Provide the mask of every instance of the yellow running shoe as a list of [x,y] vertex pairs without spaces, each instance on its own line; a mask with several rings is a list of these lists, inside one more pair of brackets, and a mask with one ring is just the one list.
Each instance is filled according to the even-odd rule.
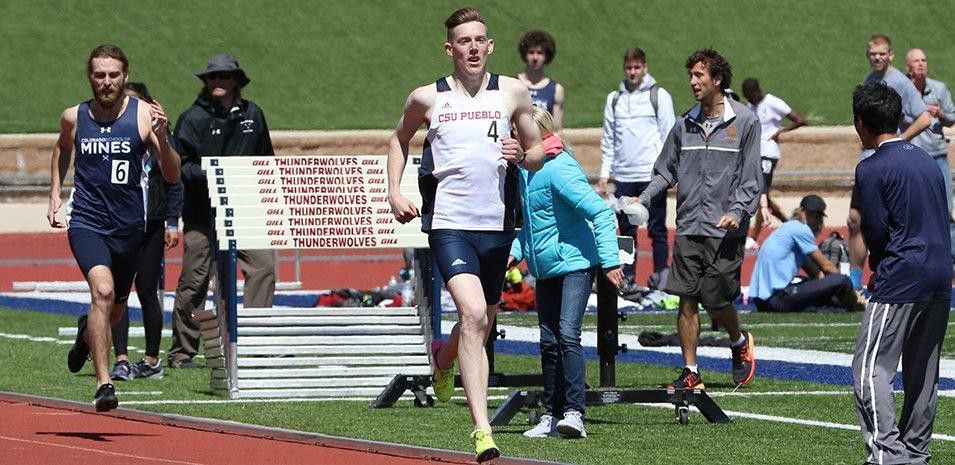
[[436,340],[432,341],[432,351],[435,367],[432,379],[432,386],[435,396],[438,401],[443,403],[449,401],[454,391],[454,380],[453,365],[446,369],[439,369],[437,366],[437,353],[444,341]]
[[476,462],[481,463],[486,462],[494,459],[500,457],[500,451],[494,441],[490,434],[478,428],[471,433],[471,438],[475,446]]

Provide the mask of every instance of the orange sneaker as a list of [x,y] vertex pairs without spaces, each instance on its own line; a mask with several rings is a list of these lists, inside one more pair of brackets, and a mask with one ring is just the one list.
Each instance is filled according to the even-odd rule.
[[705,389],[705,386],[699,373],[691,371],[689,368],[684,367],[680,376],[674,381],[664,386],[669,390],[692,389]]
[[733,374],[733,382],[738,386],[749,384],[755,376],[756,365],[755,354],[755,341],[751,334],[745,331],[741,332],[745,338],[745,342],[740,346],[731,347],[732,354]]

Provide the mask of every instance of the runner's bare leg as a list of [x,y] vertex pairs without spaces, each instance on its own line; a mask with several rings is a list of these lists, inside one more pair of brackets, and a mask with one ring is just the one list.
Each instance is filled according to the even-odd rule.
[[477,276],[470,274],[457,274],[446,283],[458,310],[460,327],[457,338],[457,352],[462,383],[475,428],[491,432],[487,409],[488,361],[484,346],[490,326],[488,305],[486,304],[481,283]]

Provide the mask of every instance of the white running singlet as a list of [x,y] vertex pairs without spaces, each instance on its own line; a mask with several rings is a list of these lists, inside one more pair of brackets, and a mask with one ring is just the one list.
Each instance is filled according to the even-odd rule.
[[426,142],[419,182],[423,199],[423,230],[448,229],[479,231],[511,231],[514,227],[514,211],[517,195],[516,166],[503,159],[501,151],[503,138],[511,137],[510,115],[498,84],[498,75],[491,74],[486,88],[473,97],[464,96],[452,91],[445,77],[436,82],[437,92]]

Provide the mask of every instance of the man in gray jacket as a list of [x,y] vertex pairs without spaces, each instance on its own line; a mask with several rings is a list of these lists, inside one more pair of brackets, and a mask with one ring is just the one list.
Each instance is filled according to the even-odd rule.
[[[639,197],[649,184],[655,162],[675,120],[672,98],[668,92],[659,86],[648,71],[645,52],[639,48],[632,48],[625,51],[623,68],[626,75],[618,89],[607,95],[603,120],[603,133],[601,141],[602,163],[597,190],[604,196],[608,191],[608,181],[613,176],[616,196]],[[664,192],[649,200],[648,233],[653,243],[653,272],[659,273],[666,268],[669,254],[666,221],[666,194]],[[621,234],[636,237],[637,227],[631,223],[626,215],[621,213],[617,215]],[[634,284],[635,264],[624,266],[625,284],[630,285]]]
[[737,386],[749,383],[755,375],[754,338],[742,329],[733,302],[740,292],[740,274],[745,236],[750,217],[755,214],[761,187],[760,152],[760,124],[756,115],[743,105],[723,95],[731,83],[732,71],[730,64],[715,50],[705,49],[693,53],[686,62],[691,88],[698,103],[688,112],[677,119],[654,166],[653,178],[641,197],[644,205],[667,188],[675,185],[677,189],[676,237],[672,269],[664,291],[681,296],[677,325],[685,366],[679,378],[667,385],[668,389],[703,389],[704,385],[697,366],[697,349],[700,326],[698,306],[702,305],[719,324],[726,329],[732,342],[733,378]]

